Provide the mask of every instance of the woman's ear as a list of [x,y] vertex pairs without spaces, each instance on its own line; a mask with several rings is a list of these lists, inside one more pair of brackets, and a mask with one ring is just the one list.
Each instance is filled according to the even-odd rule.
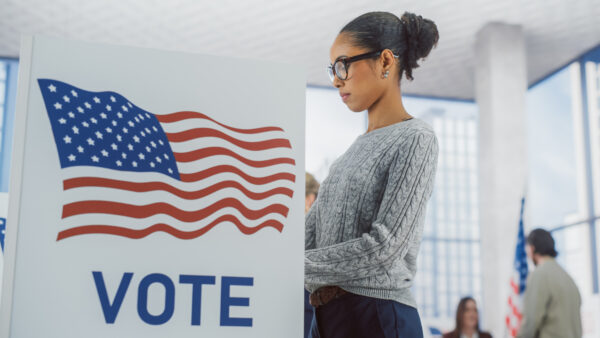
[[396,59],[392,51],[388,49],[385,49],[382,53],[381,57],[383,69],[386,70],[391,70],[391,69],[396,61]]

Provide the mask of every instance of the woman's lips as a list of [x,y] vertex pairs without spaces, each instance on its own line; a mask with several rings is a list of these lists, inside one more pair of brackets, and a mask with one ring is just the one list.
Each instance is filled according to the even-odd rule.
[[346,102],[348,99],[350,95],[349,93],[341,93],[340,95],[343,101]]

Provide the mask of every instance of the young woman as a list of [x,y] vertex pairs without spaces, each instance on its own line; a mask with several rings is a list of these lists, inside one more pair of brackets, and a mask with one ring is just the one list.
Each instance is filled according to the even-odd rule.
[[454,330],[443,335],[443,338],[493,338],[489,333],[480,331],[479,326],[479,321],[477,305],[474,299],[470,297],[466,297],[460,300],[456,313],[456,326]]
[[432,192],[438,152],[437,140],[431,127],[408,113],[402,105],[400,82],[403,75],[412,80],[412,70],[418,66],[417,61],[427,56],[439,39],[434,22],[406,12],[401,18],[387,12],[372,12],[360,16],[349,23],[342,29],[331,47],[329,74],[344,103],[354,112],[368,111],[368,128],[331,167],[329,175],[322,184],[316,201],[306,216],[305,284],[311,295],[311,303],[316,309],[311,331],[313,337],[327,338],[378,337],[423,337],[421,323],[411,291],[422,232],[426,204]]

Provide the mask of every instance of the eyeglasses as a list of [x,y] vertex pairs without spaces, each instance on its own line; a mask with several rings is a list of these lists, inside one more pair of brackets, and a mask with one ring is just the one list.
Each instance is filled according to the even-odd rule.
[[361,60],[366,59],[377,57],[381,55],[382,51],[375,51],[358,55],[351,57],[346,57],[340,58],[335,60],[333,64],[328,66],[327,69],[329,77],[332,82],[334,81],[334,76],[336,76],[341,80],[346,80],[348,77],[348,70],[351,63]]

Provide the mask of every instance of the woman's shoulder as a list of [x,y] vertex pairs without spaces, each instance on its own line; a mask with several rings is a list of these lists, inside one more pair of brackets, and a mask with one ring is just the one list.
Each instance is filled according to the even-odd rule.
[[[492,338],[492,336],[490,333],[486,332],[479,332],[479,338]],[[446,333],[441,337],[446,338],[453,338],[455,337],[454,332],[455,331],[451,331],[451,332]]]
[[405,127],[404,132],[400,133],[405,136],[403,137],[410,138],[415,138],[424,137],[430,139],[436,137],[435,132],[431,125],[426,122],[418,118],[414,118],[410,120],[403,123],[406,123]]
[[492,335],[490,333],[486,332],[480,332],[479,334],[479,338],[492,338]]

